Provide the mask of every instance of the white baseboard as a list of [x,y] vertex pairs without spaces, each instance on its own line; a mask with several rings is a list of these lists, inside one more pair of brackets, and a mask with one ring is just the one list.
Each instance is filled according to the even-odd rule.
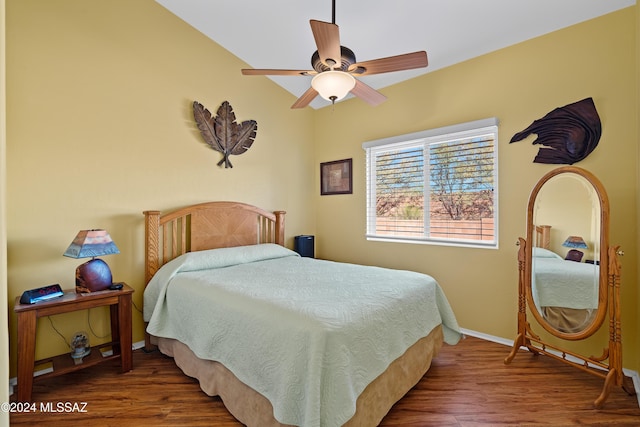
[[508,346],[513,346],[514,341],[499,337],[479,332],[467,329],[461,328],[461,330],[464,335],[468,335],[488,341],[497,343]]
[[[514,341],[491,335],[467,329],[461,328],[462,333],[466,335],[472,336],[477,338],[511,347],[514,345]],[[634,387],[636,391],[636,396],[638,403],[639,408],[640,406],[640,376],[638,372],[629,369],[623,368],[623,373],[632,379]],[[579,363],[583,362],[578,359],[572,360],[571,356],[567,354],[566,359]],[[561,354],[551,350],[546,350],[555,354],[562,358]],[[524,346],[523,349],[528,351]]]
[[[15,386],[17,385],[17,377],[13,377],[9,379],[9,396],[13,395]],[[34,372],[34,377],[36,377],[54,371],[51,367]],[[136,350],[144,347],[145,343],[144,341],[140,341],[132,344],[132,350]],[[105,353],[104,356],[108,356],[110,354]]]

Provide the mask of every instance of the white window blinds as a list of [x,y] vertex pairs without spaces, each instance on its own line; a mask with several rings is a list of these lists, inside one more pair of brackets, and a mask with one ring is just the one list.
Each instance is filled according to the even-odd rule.
[[365,143],[363,147],[367,154],[367,238],[376,239],[497,247],[497,119],[488,119],[480,121]]

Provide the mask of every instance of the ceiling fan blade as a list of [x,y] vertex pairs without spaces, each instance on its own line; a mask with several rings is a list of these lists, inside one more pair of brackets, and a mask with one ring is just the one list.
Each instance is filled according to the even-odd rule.
[[352,94],[368,103],[373,106],[377,106],[383,102],[388,98],[382,94],[371,87],[360,81],[356,78],[356,83],[354,88],[351,91]]
[[301,97],[296,100],[296,102],[290,107],[293,109],[303,108],[309,105],[318,94],[318,92],[312,87],[310,87]]
[[348,70],[348,71],[358,75],[367,75],[378,74],[411,69],[427,67],[428,63],[427,53],[424,51],[420,51],[411,53],[394,56],[356,63],[351,65]]
[[330,68],[336,66],[339,68],[341,65],[341,52],[340,45],[339,28],[336,24],[315,20],[310,20],[311,27],[319,55],[322,62]]
[[318,72],[311,70],[298,70],[276,69],[241,69],[243,75],[287,75],[285,76],[294,75],[300,75],[304,76],[309,75],[314,75]]

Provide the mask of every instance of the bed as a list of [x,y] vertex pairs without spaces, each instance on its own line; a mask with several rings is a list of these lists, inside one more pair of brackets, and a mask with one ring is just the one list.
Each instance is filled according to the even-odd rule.
[[567,260],[549,249],[551,226],[542,226],[537,228],[536,246],[532,248],[532,295],[534,303],[547,322],[556,329],[568,333],[574,333],[583,330],[592,322],[598,307],[599,271],[599,265],[592,263],[586,263]]
[[210,202],[186,207],[173,212],[145,211],[145,271],[144,318],[147,323],[146,346],[156,345],[188,375],[197,378],[204,393],[219,396],[235,418],[248,426],[376,426],[393,405],[422,378],[443,343],[454,344],[462,337],[455,317],[439,284],[430,276],[418,273],[305,258],[284,247],[284,211],[269,212],[251,205],[235,202]]

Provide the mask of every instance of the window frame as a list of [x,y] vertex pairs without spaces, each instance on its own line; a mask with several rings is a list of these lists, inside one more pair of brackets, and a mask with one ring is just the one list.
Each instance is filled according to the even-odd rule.
[[[361,145],[366,153],[366,208],[365,212],[366,226],[366,239],[370,241],[380,241],[425,244],[448,246],[498,249],[499,236],[498,187],[498,147],[499,135],[497,118],[490,118],[432,129],[365,142]],[[404,148],[422,146],[425,153],[425,165],[428,160],[428,146],[448,141],[466,139],[489,134],[494,134],[493,149],[493,215],[494,225],[493,240],[480,240],[434,237],[426,235],[417,237],[375,234],[375,223],[371,224],[371,212],[375,216],[377,202],[375,185],[376,181],[375,156],[384,151],[397,151]],[[423,221],[424,234],[429,229],[428,213],[430,198],[424,200],[424,206],[425,213]],[[425,188],[429,188],[428,193],[431,194],[428,176],[429,167],[423,165]]]

